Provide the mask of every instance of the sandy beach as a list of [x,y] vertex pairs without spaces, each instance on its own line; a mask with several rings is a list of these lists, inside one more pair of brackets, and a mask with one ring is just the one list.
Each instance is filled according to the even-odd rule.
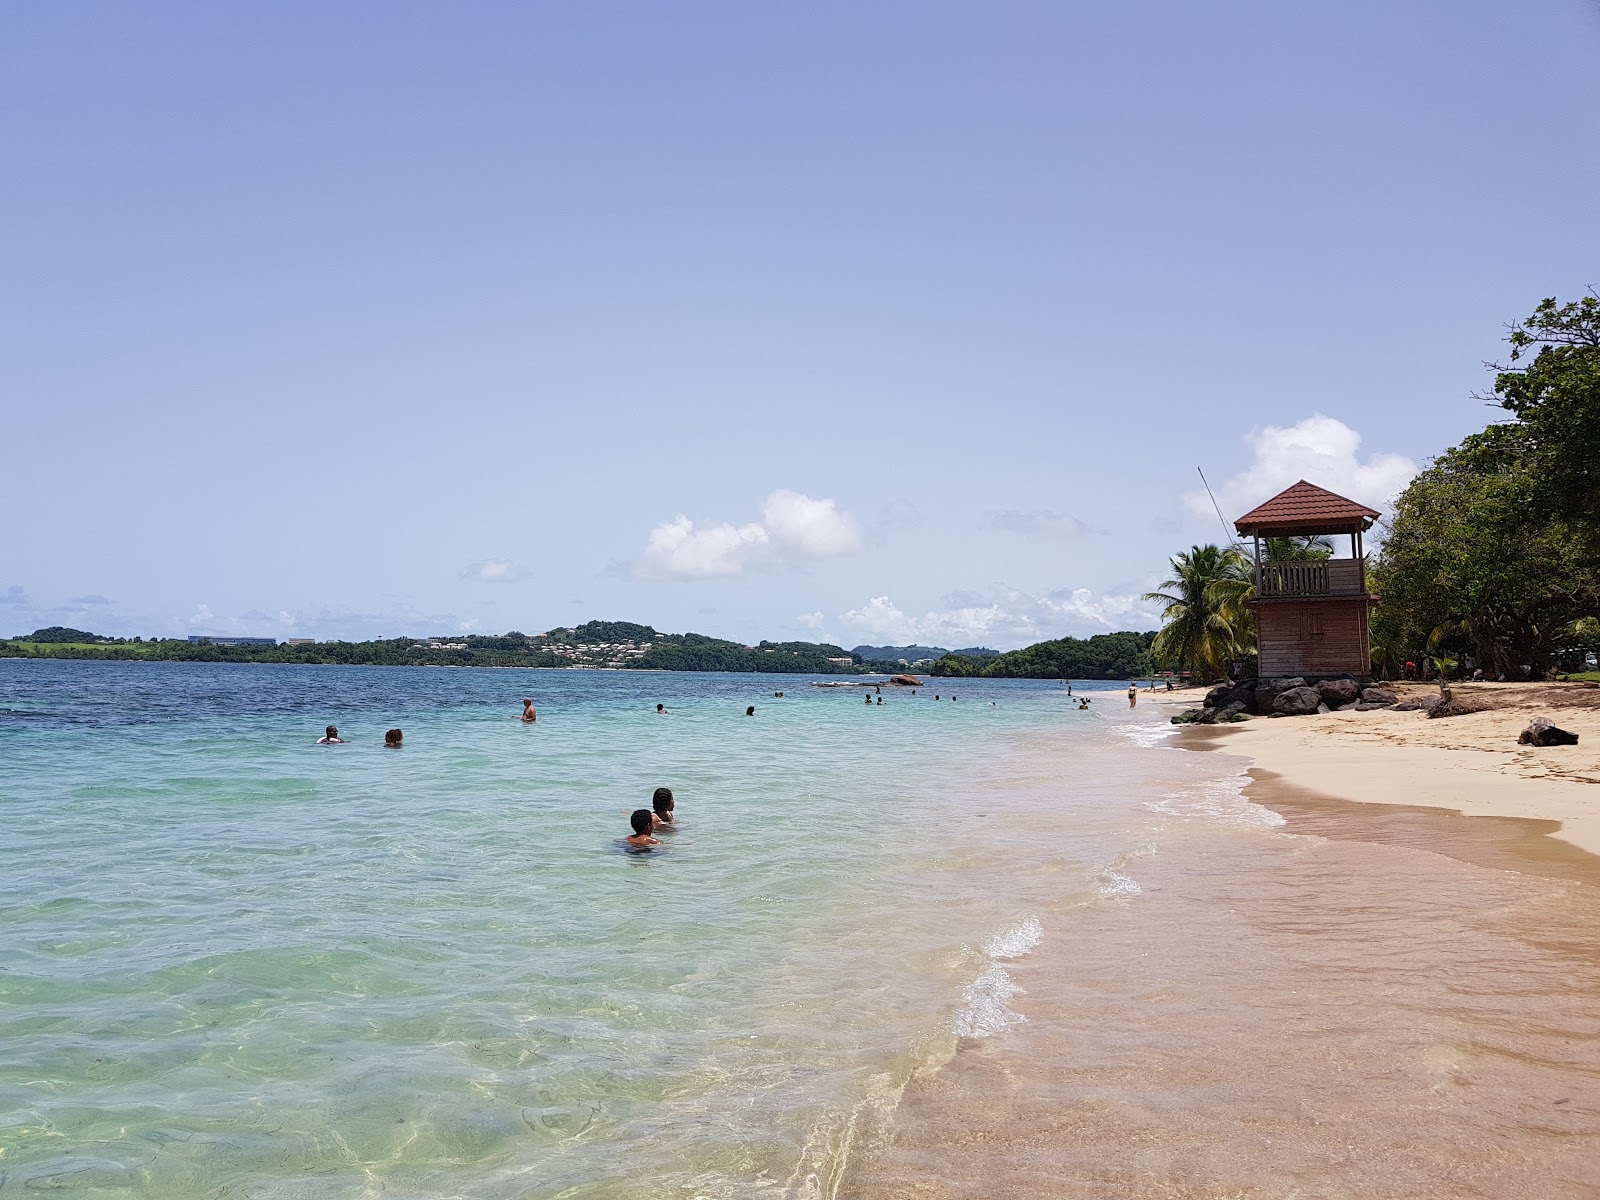
[[[1123,902],[1041,913],[1045,934],[1036,952],[1010,966],[1024,1022],[998,1038],[962,1041],[947,1067],[912,1084],[884,1134],[863,1153],[841,1200],[981,1200],[1000,1195],[1082,1200],[1111,1195],[1207,1200],[1316,1196],[1352,1200],[1489,1200],[1530,1193],[1577,1200],[1595,1195],[1600,1109],[1593,1042],[1595,923],[1600,892],[1600,689],[1543,685],[1465,686],[1455,694],[1484,711],[1430,721],[1423,713],[1380,710],[1183,728],[1175,746],[1249,762],[1246,798],[1283,816],[1284,825],[1231,829],[1225,793],[1207,820],[1175,819],[1126,870],[1138,886]],[[1540,713],[1581,736],[1579,746],[1537,750],[1516,745],[1516,733]],[[1138,694],[1164,714],[1199,705],[1204,690]],[[1437,694],[1432,687],[1401,685],[1407,695]]]
[[[1274,789],[1286,787],[1344,801],[1451,809],[1470,816],[1494,816],[1560,823],[1545,832],[1592,854],[1600,855],[1600,713],[1600,689],[1580,684],[1468,684],[1454,685],[1455,699],[1480,711],[1433,720],[1420,711],[1338,712],[1299,718],[1258,718],[1237,725],[1185,727],[1180,744],[1246,755],[1253,759],[1251,798],[1269,805]],[[1518,745],[1517,736],[1533,717],[1542,715],[1581,737],[1577,746],[1537,747]],[[1204,694],[1199,688],[1150,697],[1175,711],[1197,705]],[[1438,695],[1433,684],[1399,684],[1402,699]]]

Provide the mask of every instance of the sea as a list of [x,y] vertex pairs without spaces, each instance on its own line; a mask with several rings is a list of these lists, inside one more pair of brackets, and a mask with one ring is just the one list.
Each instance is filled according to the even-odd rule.
[[[1130,709],[1124,683],[929,679],[925,687],[872,690],[786,675],[0,660],[0,1197],[579,1200],[957,1197],[1592,1197],[1600,1194],[1600,878],[1584,864],[1454,852],[1474,839],[1423,809],[1397,834],[1346,806],[1246,798],[1248,759],[1182,747],[1155,696]],[[678,824],[647,852],[625,844],[629,815],[663,785],[674,791]],[[346,744],[315,744],[330,723]]]

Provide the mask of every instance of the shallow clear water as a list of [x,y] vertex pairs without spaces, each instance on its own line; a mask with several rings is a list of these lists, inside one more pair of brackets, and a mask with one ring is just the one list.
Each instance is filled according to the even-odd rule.
[[[1005,964],[1032,946],[1042,899],[1113,902],[1135,885],[1117,867],[1148,841],[1120,694],[1081,713],[1054,683],[952,681],[866,706],[858,689],[812,689],[802,677],[7,661],[0,672],[0,1195],[50,1186],[89,1196],[430,1197],[831,1195],[859,1128],[892,1106],[911,1075],[946,1059],[961,1036],[987,1036],[1016,1022]],[[651,854],[624,853],[627,814],[663,783],[675,790],[681,825]],[[1046,732],[1083,741],[1084,771],[1030,775],[1017,747]],[[536,698],[537,725],[517,721],[521,695]],[[331,721],[351,744],[312,744]],[[405,729],[402,751],[380,747],[389,726]]]

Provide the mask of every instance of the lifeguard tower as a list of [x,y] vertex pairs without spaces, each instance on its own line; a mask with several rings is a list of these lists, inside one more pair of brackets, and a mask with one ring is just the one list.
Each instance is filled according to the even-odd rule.
[[[1253,538],[1257,598],[1251,603],[1256,619],[1261,678],[1305,677],[1309,679],[1347,674],[1363,679],[1370,678],[1369,611],[1378,598],[1367,591],[1362,535],[1381,514],[1374,510],[1305,481],[1301,480],[1235,521],[1237,533]],[[1274,561],[1263,557],[1265,538],[1349,534],[1350,557],[1299,561]]]

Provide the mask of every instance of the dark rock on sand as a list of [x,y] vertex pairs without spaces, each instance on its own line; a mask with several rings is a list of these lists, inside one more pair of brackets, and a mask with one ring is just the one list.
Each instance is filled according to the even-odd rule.
[[1387,706],[1396,704],[1399,696],[1391,689],[1375,686],[1371,686],[1361,689],[1360,696],[1361,702],[1371,705]]
[[1356,701],[1360,693],[1359,684],[1352,678],[1321,679],[1315,686],[1323,701],[1331,707],[1336,707]]
[[1294,716],[1315,713],[1322,704],[1321,698],[1316,689],[1302,684],[1300,686],[1289,688],[1278,693],[1272,703],[1272,711],[1281,715]]
[[1529,744],[1538,746],[1577,745],[1580,735],[1556,727],[1550,719],[1545,717],[1535,717],[1518,737],[1518,744]]

